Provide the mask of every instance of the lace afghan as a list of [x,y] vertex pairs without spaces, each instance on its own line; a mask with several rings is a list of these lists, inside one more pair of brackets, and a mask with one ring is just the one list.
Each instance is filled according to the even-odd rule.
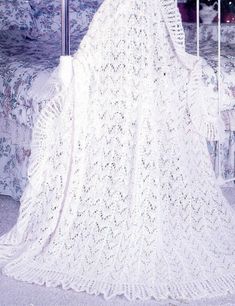
[[205,140],[218,137],[218,120],[210,114],[203,98],[207,92],[202,83],[200,59],[185,53],[184,36],[179,14],[174,0],[105,0],[95,15],[76,53],[69,59],[73,75],[67,86],[59,81],[57,68],[48,83],[50,88],[43,107],[33,129],[32,142],[32,152],[28,171],[29,181],[22,196],[19,215],[16,225],[7,233],[0,238],[0,266],[3,274],[22,280],[48,286],[60,286],[94,294],[103,294],[106,300],[123,293],[128,300],[156,298],[159,302],[167,299],[186,300],[199,299],[235,293],[235,216],[217,184]]

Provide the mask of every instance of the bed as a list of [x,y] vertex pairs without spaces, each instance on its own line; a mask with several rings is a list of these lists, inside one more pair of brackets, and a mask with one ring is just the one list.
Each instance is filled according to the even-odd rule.
[[[7,19],[0,27],[0,147],[0,194],[9,195],[18,201],[27,182],[27,167],[30,154],[31,131],[42,105],[36,103],[30,94],[31,87],[35,79],[42,75],[51,71],[59,63],[60,51],[60,8],[58,3],[52,5],[51,1],[31,0],[26,2],[19,0],[15,15],[11,16],[13,10],[9,6]],[[222,113],[226,128],[226,138],[222,145],[221,169],[224,178],[234,177],[235,167],[235,61],[234,55],[235,45],[232,25],[223,37],[222,61],[223,96]],[[75,51],[86,32],[93,15],[102,1],[79,1],[71,0],[71,54]],[[213,27],[202,30],[201,41],[201,54],[206,60],[204,68],[204,81],[216,91],[216,81],[214,71],[216,67],[216,38],[213,34]],[[184,23],[188,52],[195,53],[196,49],[195,24]],[[208,147],[215,172],[218,173],[218,148],[216,142],[208,142]],[[6,10],[7,0],[4,6],[0,5],[0,10]],[[14,24],[16,17],[23,22]],[[12,23],[8,21],[12,18]],[[22,2],[24,6],[22,11]],[[27,20],[24,19],[27,14]]]

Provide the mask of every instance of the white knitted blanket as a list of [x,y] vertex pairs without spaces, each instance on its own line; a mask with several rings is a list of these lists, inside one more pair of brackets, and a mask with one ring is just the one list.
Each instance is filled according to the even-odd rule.
[[68,59],[68,69],[69,83],[66,78],[59,82],[60,66],[51,77],[46,101],[33,130],[32,149],[28,174],[29,182],[22,196],[19,217],[14,228],[0,238],[0,264],[3,274],[25,281],[87,292],[91,294],[103,294],[106,300],[122,293],[129,300],[154,298],[160,302],[170,298],[178,302],[225,295],[235,292],[235,214],[224,197],[216,181],[206,144],[206,139],[217,139],[219,134],[217,117],[208,111],[207,103],[214,103],[214,97],[202,86],[200,60],[184,52],[184,35],[175,0],[105,0],[95,15],[87,33],[74,56]]

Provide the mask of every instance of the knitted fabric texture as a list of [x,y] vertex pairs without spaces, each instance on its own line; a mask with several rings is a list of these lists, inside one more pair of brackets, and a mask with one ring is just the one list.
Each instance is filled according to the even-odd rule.
[[58,68],[49,81],[51,88],[33,129],[31,154],[28,172],[29,181],[21,198],[21,206],[17,222],[11,230],[0,238],[0,267],[3,274],[28,282],[49,286],[60,286],[94,294],[103,294],[106,300],[123,293],[128,300],[155,298],[159,301],[170,299],[187,301],[235,293],[235,215],[217,184],[205,139],[215,139],[218,135],[218,118],[212,116],[203,100],[206,91],[201,80],[201,60],[185,52],[183,29],[175,0],[105,0],[96,13],[76,53],[71,57],[72,73],[71,81],[65,86],[58,81]]

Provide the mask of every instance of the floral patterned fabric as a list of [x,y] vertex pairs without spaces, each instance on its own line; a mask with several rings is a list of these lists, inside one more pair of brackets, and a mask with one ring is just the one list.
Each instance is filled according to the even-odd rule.
[[30,6],[28,1],[22,0],[1,0],[0,3],[0,30],[19,29],[24,32],[28,34],[32,34],[35,29],[34,20],[32,14],[32,10]]
[[[30,153],[30,149],[31,131],[35,120],[41,108],[30,95],[29,91],[33,83],[36,78],[45,77],[58,65],[60,54],[60,44],[58,44],[58,39],[44,41],[43,39],[39,40],[27,39],[22,36],[16,31],[0,32],[0,134],[0,194],[4,194],[11,195],[14,199],[19,199],[26,184],[27,180],[27,164]],[[71,45],[72,53],[77,49],[84,33],[77,33]]]
[[[33,20],[32,27],[34,35],[25,35],[25,31],[18,28],[8,31],[0,31],[0,152],[0,194],[11,195],[14,199],[19,199],[27,181],[27,165],[30,152],[31,130],[41,108],[30,95],[30,90],[35,79],[41,78],[42,82],[59,62],[61,45],[60,40],[60,20],[59,16],[60,8],[60,1],[36,0],[29,0]],[[222,59],[223,94],[222,109],[228,111],[235,109],[235,70],[233,30],[231,26],[226,28],[231,30],[231,35],[227,29],[226,34],[223,38]],[[71,50],[74,54],[87,30],[90,22],[101,1],[80,1],[70,0],[71,20]],[[204,81],[217,92],[216,78],[214,72],[216,68],[216,37],[211,34],[213,27],[208,26],[201,38],[201,54],[206,60],[204,68]],[[228,129],[226,133],[226,139],[222,146],[222,154],[220,160],[223,176],[228,178],[234,175],[235,139],[235,131]],[[188,52],[196,53],[195,25],[189,24],[184,24],[186,35]],[[210,152],[215,171],[218,172],[218,149],[215,143],[208,143],[208,148]]]
[[[218,25],[217,23],[207,24],[201,24],[200,22],[200,29],[199,27],[200,33],[200,40],[203,41],[211,40],[216,41],[218,40]],[[235,33],[234,29],[235,25],[231,23],[221,23],[221,42],[228,44],[234,44],[235,42]],[[184,28],[186,36],[186,40],[188,41],[192,41],[196,42],[197,36],[196,27],[195,23],[188,23],[184,22]]]
[[[61,29],[61,1],[35,0],[30,0],[30,5],[32,9],[34,18],[39,36],[42,35],[48,37],[53,37],[58,34]],[[78,32],[82,32],[86,30],[94,14],[103,0],[70,0],[69,9],[70,7],[70,30],[72,38]]]

